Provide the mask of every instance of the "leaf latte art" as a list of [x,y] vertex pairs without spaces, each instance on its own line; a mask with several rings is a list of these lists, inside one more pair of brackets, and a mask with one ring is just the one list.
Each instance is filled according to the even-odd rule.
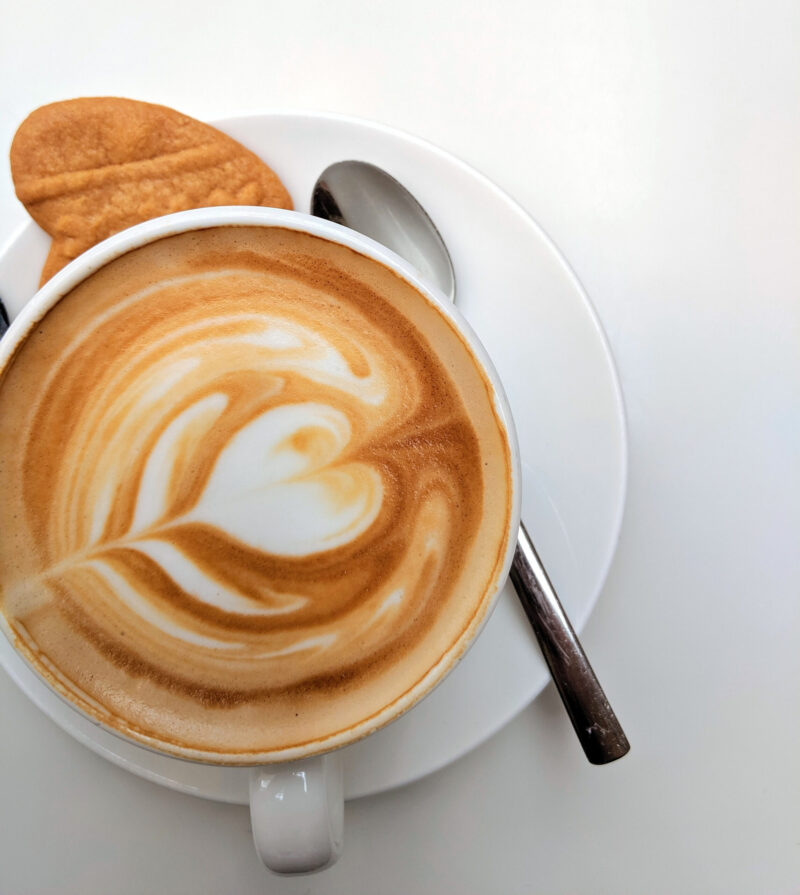
[[145,744],[206,760],[247,761],[285,755],[310,741],[331,744],[348,731],[370,732],[388,708],[418,698],[431,671],[455,660],[496,588],[508,543],[511,490],[510,449],[485,375],[457,330],[431,302],[386,267],[343,246],[287,229],[227,226],[167,237],[110,262],[59,301],[19,345],[0,382],[0,602],[5,631],[38,672],[82,711]]

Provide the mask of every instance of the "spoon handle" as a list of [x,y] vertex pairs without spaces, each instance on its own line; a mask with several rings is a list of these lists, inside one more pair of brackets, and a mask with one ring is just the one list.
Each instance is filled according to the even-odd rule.
[[510,576],[525,611],[531,623],[546,661],[579,740],[589,761],[594,764],[604,764],[620,758],[629,751],[629,743],[615,714],[611,707],[524,527],[520,522],[520,529]]

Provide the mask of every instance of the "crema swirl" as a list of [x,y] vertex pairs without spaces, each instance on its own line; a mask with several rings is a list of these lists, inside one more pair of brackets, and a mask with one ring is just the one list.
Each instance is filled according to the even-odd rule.
[[0,384],[0,596],[5,627],[29,662],[59,691],[91,716],[146,745],[210,760],[248,761],[328,740],[356,727],[362,732],[459,650],[453,650],[481,620],[502,568],[509,535],[511,472],[507,438],[485,375],[458,331],[428,299],[383,265],[327,240],[286,229],[228,226],[167,237],[114,260],[63,297],[20,344]]

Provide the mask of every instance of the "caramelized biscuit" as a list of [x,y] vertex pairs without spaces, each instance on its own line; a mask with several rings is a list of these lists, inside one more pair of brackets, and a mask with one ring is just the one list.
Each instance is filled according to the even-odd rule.
[[116,232],[151,218],[191,208],[225,205],[258,205],[292,209],[291,197],[275,173],[258,157],[221,131],[164,106],[115,97],[75,99],[46,105],[34,111],[19,127],[10,150],[11,171],[17,195],[34,220],[54,239],[42,273],[40,285],[84,251]]

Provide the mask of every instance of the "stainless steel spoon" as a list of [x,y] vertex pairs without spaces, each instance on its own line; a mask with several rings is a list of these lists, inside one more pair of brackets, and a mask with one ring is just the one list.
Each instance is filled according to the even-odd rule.
[[[604,764],[620,758],[629,751],[629,743],[600,685],[528,535],[525,526],[521,523],[510,577],[536,635],[550,671],[588,760],[594,764]],[[455,277],[450,255],[435,225],[417,200],[391,175],[374,165],[358,161],[342,161],[328,167],[319,177],[314,187],[311,202],[311,214],[345,225],[382,243],[410,262],[423,277],[439,287],[451,300],[455,300]]]
[[0,300],[0,338],[5,332],[9,326],[9,321],[7,313],[4,305],[1,298]]

